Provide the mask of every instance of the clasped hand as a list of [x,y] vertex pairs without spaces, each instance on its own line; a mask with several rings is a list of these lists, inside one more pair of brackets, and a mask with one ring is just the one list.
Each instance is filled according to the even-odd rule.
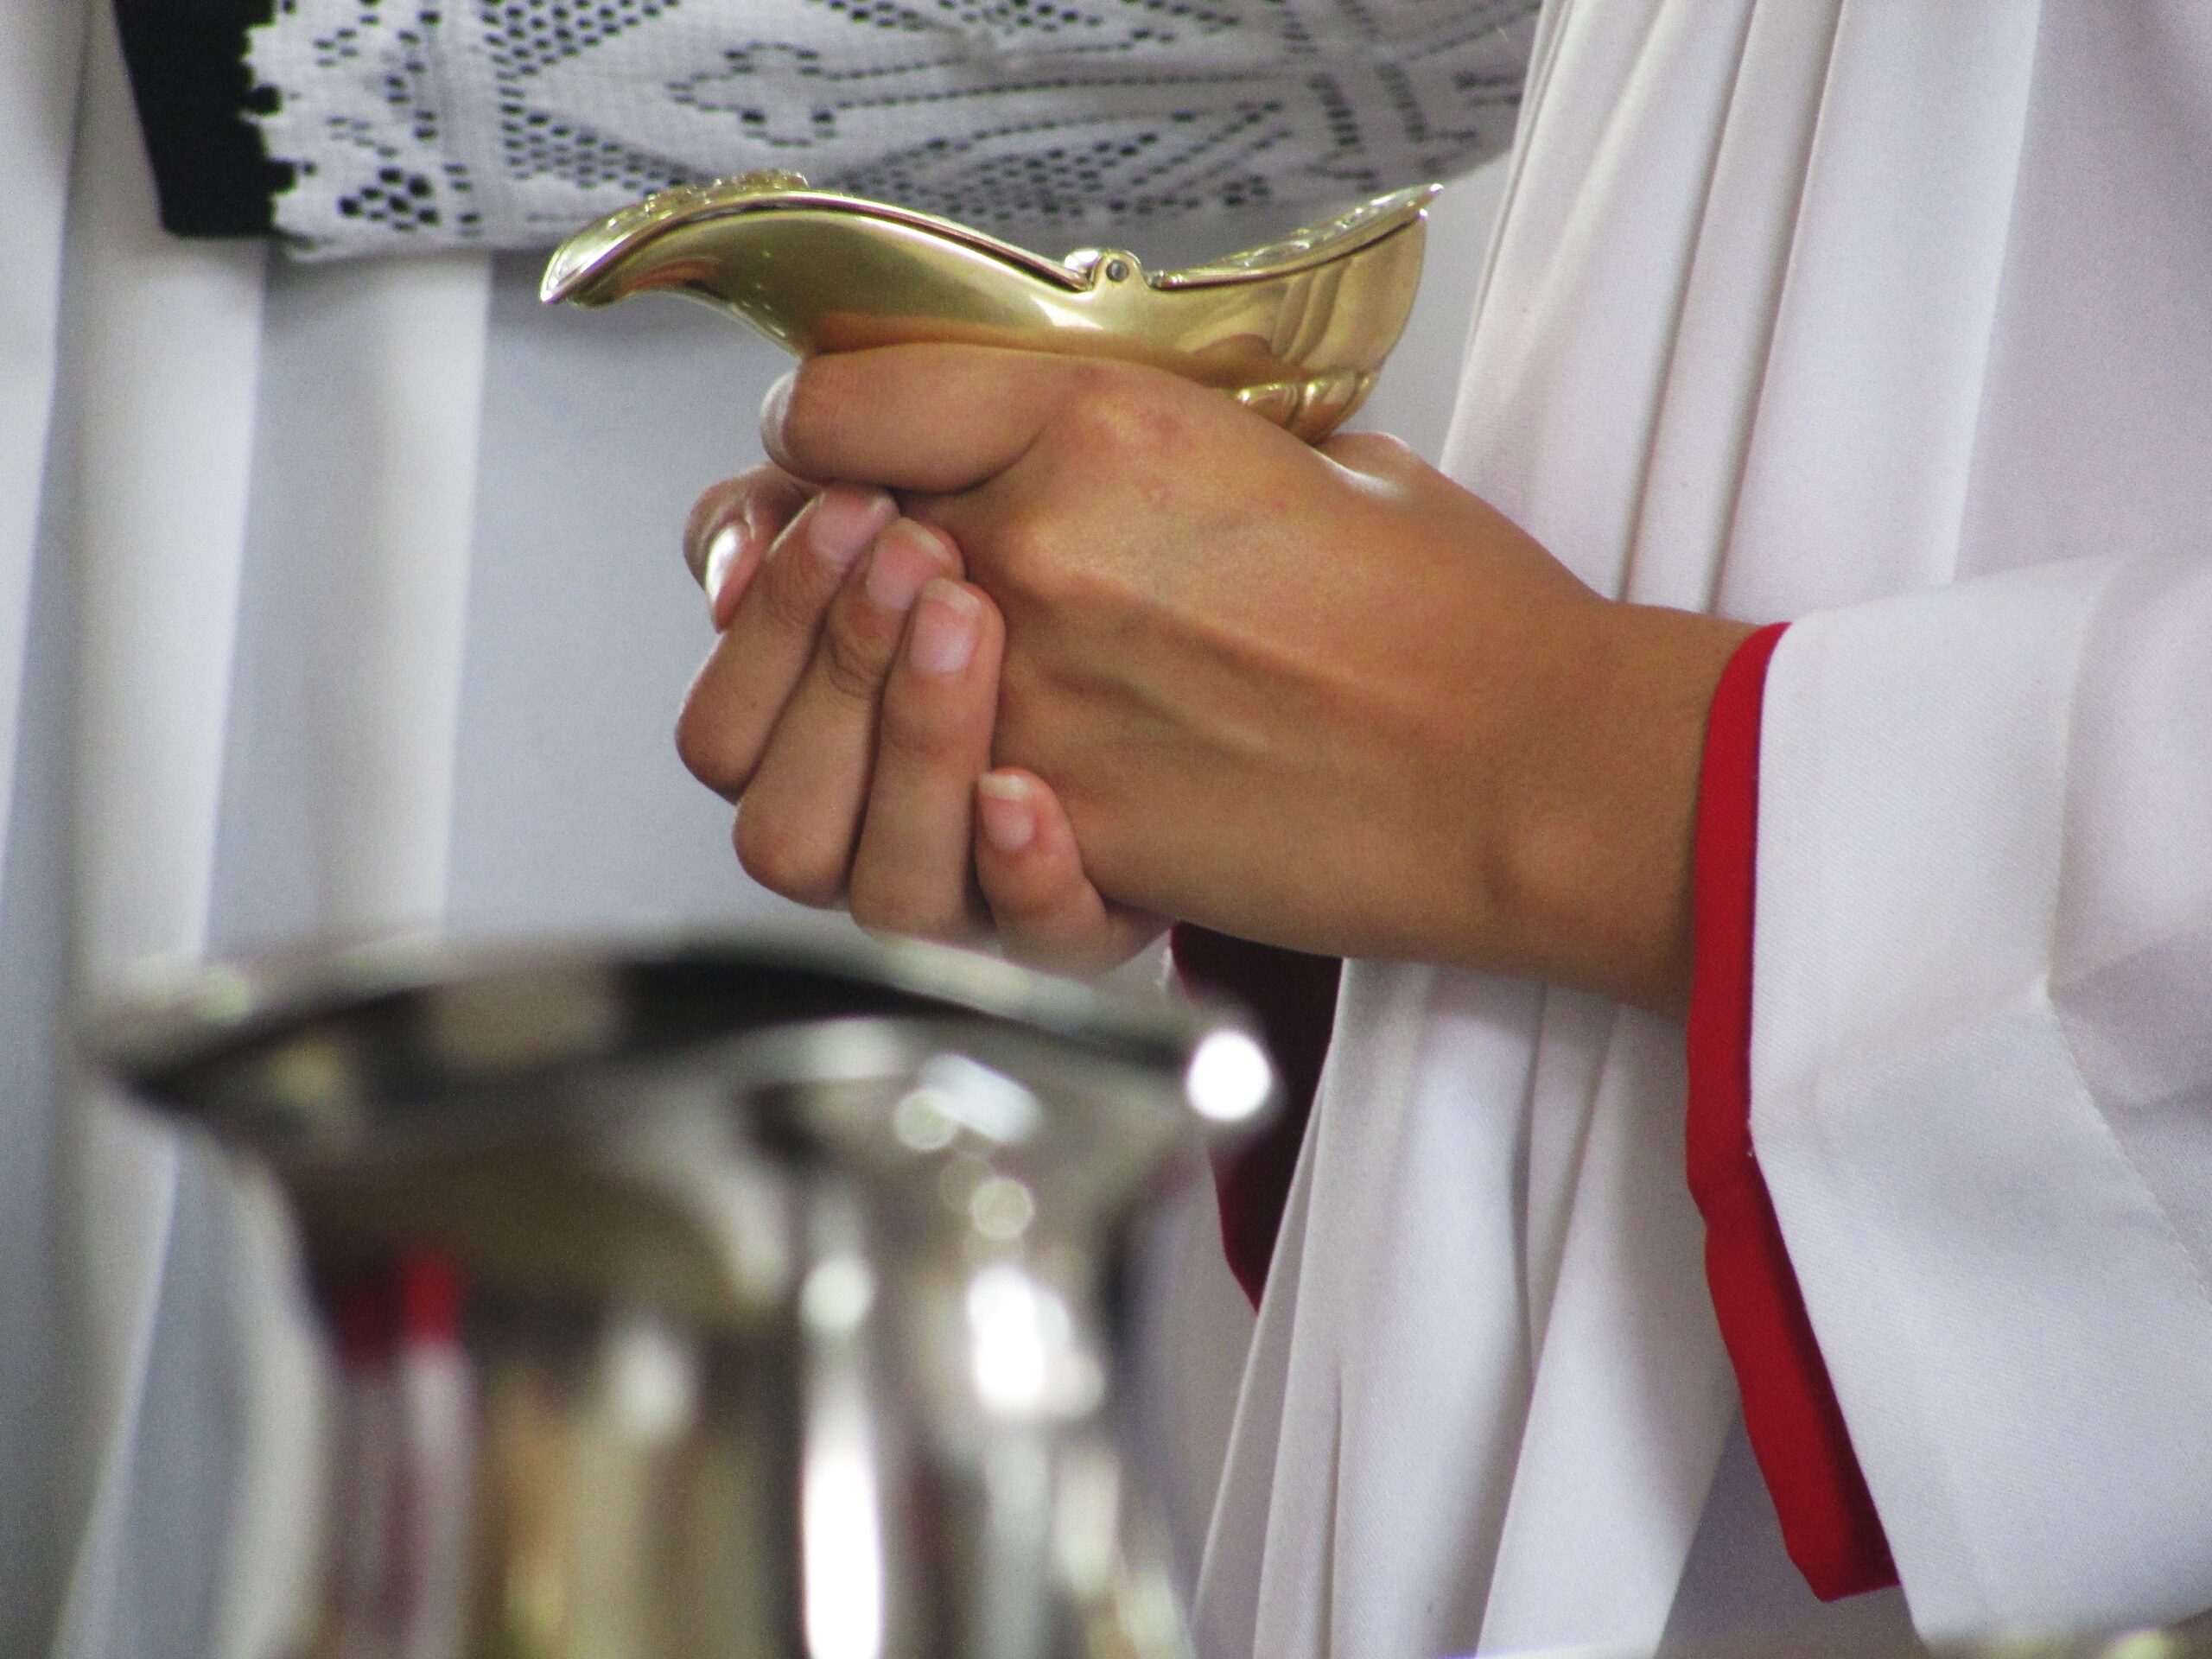
[[995,932],[1013,955],[1070,971],[1096,971],[1133,953],[1171,916],[1297,949],[1531,971],[1670,1008],[1687,984],[1688,838],[1705,709],[1739,626],[1601,601],[1515,525],[1387,438],[1354,435],[1312,449],[1217,393],[1145,366],[970,347],[912,346],[813,359],[776,387],[762,416],[770,465],[708,491],[692,513],[686,550],[709,591],[718,638],[678,720],[678,750],[697,777],[740,805],[734,839],[745,868],[770,888],[886,931],[964,939]]

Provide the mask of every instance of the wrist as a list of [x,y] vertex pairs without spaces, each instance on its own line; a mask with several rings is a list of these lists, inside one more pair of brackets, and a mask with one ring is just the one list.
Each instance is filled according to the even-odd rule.
[[1600,993],[1676,1018],[1687,1008],[1692,965],[1693,852],[1702,751],[1710,708],[1722,673],[1754,626],[1683,610],[1611,602],[1593,606],[1583,629],[1579,667],[1533,782],[1508,826],[1503,860],[1505,910],[1513,919],[1516,954],[1543,978]]

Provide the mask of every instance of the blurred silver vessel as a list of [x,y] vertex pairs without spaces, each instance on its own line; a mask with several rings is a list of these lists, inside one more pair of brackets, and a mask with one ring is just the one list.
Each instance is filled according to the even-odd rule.
[[1274,1091],[1265,1052],[1242,1026],[1147,999],[1128,1001],[969,954],[909,944],[832,950],[737,939],[601,949],[356,954],[260,974],[215,969],[109,1017],[93,1046],[137,1096],[266,1163],[288,1191],[333,1339],[322,1582],[298,1650],[310,1654],[643,1659],[806,1655],[811,1659],[1166,1659],[1188,1652],[1154,1522],[1125,1452],[1116,1298],[1130,1227],[1151,1181],[1204,1138],[1252,1123]]

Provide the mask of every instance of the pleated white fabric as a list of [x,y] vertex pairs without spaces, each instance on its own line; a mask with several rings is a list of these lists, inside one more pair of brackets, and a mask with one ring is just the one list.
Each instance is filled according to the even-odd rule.
[[[67,365],[69,473],[52,504],[75,551],[79,617],[75,664],[77,948],[81,971],[96,977],[147,957],[195,957],[204,947],[245,505],[261,295],[260,249],[179,249],[152,229],[150,190],[133,165],[137,139],[107,9],[95,6],[65,301],[73,355]],[[111,1653],[127,1639],[109,1595],[128,1533],[134,1435],[153,1345],[177,1196],[177,1151],[169,1136],[90,1096],[66,1119],[65,1189],[83,1235],[71,1255],[85,1319],[80,1432],[99,1449],[58,1645],[61,1652]]]
[[[2212,37],[2198,9],[2024,3],[1936,9],[1840,0],[1782,5],[1557,1],[1542,19],[1506,206],[1478,308],[1447,465],[1605,593],[1770,620],[2090,551],[2113,530],[2202,556],[2209,531],[2202,189]],[[2182,1424],[2205,1419],[2204,1273],[2109,1147],[2076,1189],[2094,1122],[2045,1008],[2041,1044],[2006,1051],[1996,1026],[1940,1053],[1945,1001],[1973,959],[2020,997],[2054,970],[2050,931],[2061,821],[2090,790],[2061,740],[2100,573],[2044,575],[2032,601],[1959,588],[1955,614],[1847,611],[1785,639],[1769,702],[1759,907],[1758,1143],[1919,1624],[1936,1634],[2177,1615],[2204,1605],[2208,1492]],[[1268,1286],[1201,1590],[1210,1655],[1426,1654],[1797,1632],[1897,1617],[1894,1593],[1824,1611],[1777,1572],[1769,1502],[1745,1467],[1683,1174],[1681,1031],[1583,996],[1433,969],[1355,963]],[[2167,791],[2168,841],[2113,885],[2159,896],[2153,1008],[2212,996],[2179,846],[2200,864],[2204,799]],[[2190,1055],[2133,1091],[2170,1141],[2184,1097],[2209,1138],[2202,1014]],[[2031,1169],[2051,1188],[2039,1237],[2005,1220]],[[1959,724],[1910,760],[1888,759],[1898,733],[1929,729],[1957,702]],[[1867,1043],[1929,1046],[1917,1072],[1880,1071]],[[1992,643],[1910,679],[1904,665],[1980,630]],[[2205,671],[2201,631],[2167,643],[2168,676]],[[1949,839],[1936,873],[1904,880],[1934,817]],[[2079,376],[2107,423],[2051,416]],[[2201,1214],[2212,1197],[2190,1176],[2163,1201]],[[2124,1495],[2160,1542],[2130,1551]],[[2060,494],[2059,537],[2020,505]],[[2128,1284],[2090,1318],[2103,1274]],[[2164,730],[2141,693],[2126,715]]]
[[[276,283],[264,300],[264,334],[273,344],[257,386],[253,524],[242,526],[241,560],[275,543],[291,554],[291,578],[260,597],[286,640],[343,642],[340,649],[303,652],[287,666],[293,742],[275,742],[231,700],[225,711],[226,793],[234,803],[249,767],[231,752],[240,741],[256,745],[261,809],[280,812],[302,881],[282,923],[234,905],[213,944],[229,950],[302,936],[345,938],[434,928],[445,917],[491,267],[487,258],[451,257],[385,262],[340,283]],[[308,1413],[315,1356],[289,1281],[284,1236],[273,1193],[242,1186],[228,1263],[238,1386],[237,1471],[213,1643],[217,1654],[267,1654],[299,1627],[300,1594],[320,1540],[312,1526],[316,1424]],[[288,365],[308,362],[323,393],[297,424],[277,420]],[[215,900],[270,875],[237,854],[208,875]]]
[[2177,556],[2080,559],[1812,619],[1770,687],[1772,837],[1762,847],[1758,997],[1771,1012],[1754,1041],[1756,1141],[1841,1402],[1922,1624],[1942,1633],[2010,1626],[2076,1629],[2188,1618],[2212,1604],[2212,1452],[2202,1432],[2212,1394],[2212,904],[2202,839],[2212,804],[2202,742],[2212,709],[2212,549]]
[[[30,1305],[54,1344],[10,1389],[9,1416],[55,1451],[10,1460],[10,1529],[39,1537],[0,1608],[10,1652],[271,1651],[312,1535],[299,1497],[312,1461],[297,1404],[307,1351],[291,1307],[272,1211],[204,1155],[68,1074],[60,975],[93,994],[146,965],[196,958],[240,926],[219,904],[219,841],[238,745],[257,749],[252,697],[240,697],[240,619],[267,614],[243,592],[257,452],[272,438],[259,378],[267,319],[262,249],[183,245],[161,234],[108,9],[92,5],[10,11],[8,99],[10,220],[27,302],[10,306],[7,406],[6,664],[42,676],[6,707],[10,781],[36,771],[18,735],[73,757],[41,800],[15,800],[5,890],[15,948],[38,883],[67,881],[74,901],[30,923],[48,982],[29,989],[41,1027],[11,1032],[49,1070],[9,1090],[10,1136],[43,1121],[42,1158],[10,1169],[10,1219],[48,1234],[46,1249],[10,1255],[10,1296]],[[312,760],[303,832],[320,877],[276,931],[288,939],[430,924],[444,911],[489,264],[467,259],[372,268],[315,309],[311,342],[277,342],[287,362],[308,362],[321,392],[293,439],[311,437],[286,543],[314,571],[315,614],[287,620],[326,644],[292,715]]]
[[[73,563],[77,973],[86,986],[110,986],[143,964],[200,957],[212,944],[219,809],[238,719],[233,696],[264,321],[264,255],[258,246],[185,246],[159,233],[109,16],[97,7],[71,230],[62,447],[70,459],[47,503]],[[372,272],[325,319],[317,366],[338,391],[320,410],[330,463],[313,475],[324,518],[302,525],[298,548],[322,563],[323,632],[347,647],[323,657],[306,721],[311,749],[350,785],[316,791],[327,879],[294,932],[357,932],[428,924],[442,913],[474,461],[474,397],[420,395],[426,386],[474,388],[480,376],[487,266],[480,260]],[[307,1426],[276,1406],[296,1399],[306,1350],[278,1299],[280,1244],[268,1206],[242,1206],[212,1166],[180,1185],[179,1143],[135,1113],[89,1092],[61,1121],[73,1135],[60,1198],[85,1230],[69,1293],[85,1334],[84,1444],[99,1449],[56,1647],[62,1653],[107,1654],[157,1644],[170,1617],[132,1596],[134,1535],[178,1520],[151,1514],[167,1434],[204,1439],[216,1426],[146,1405],[169,1369],[156,1360],[163,1309],[188,1299],[176,1257],[219,1322],[198,1341],[228,1397],[245,1530],[229,1541],[213,1527],[207,1561],[231,1573],[228,1590],[198,1585],[221,1651],[267,1652],[285,1609],[270,1599],[311,1542],[298,1503],[258,1489],[298,1482]],[[180,1204],[191,1207],[192,1249],[176,1244]]]
[[[26,868],[52,865],[41,836],[18,832],[54,761],[38,742],[22,741],[30,711],[46,713],[34,675],[52,659],[37,650],[38,568],[54,397],[64,241],[87,0],[58,0],[0,14],[0,192],[12,253],[6,302],[0,304],[0,872],[11,872],[0,893],[0,1168],[16,1173],[0,1205],[0,1649],[38,1653],[52,1631],[84,1507],[79,1470],[57,1446],[53,1408],[69,1392],[67,1294],[56,1287],[70,1253],[52,1186],[62,1158],[54,1113],[52,1046],[44,1028],[58,996],[54,895],[41,906],[16,897]],[[26,948],[29,933],[49,935],[48,949]]]
[[8,20],[8,51],[0,57],[0,194],[7,202],[17,299],[0,313],[0,662],[9,671],[0,677],[0,838],[5,837],[21,696],[20,669],[30,609],[31,576],[54,391],[64,226],[86,5],[65,0]]
[[[1859,523],[1937,574],[2014,573],[1815,618],[1787,634],[1770,674],[1764,739],[1753,1131],[1811,1313],[1920,1622],[1940,1631],[2018,1623],[2080,1628],[2193,1615],[2212,1601],[2212,227],[2202,191],[2212,156],[2212,18],[2199,6],[2046,4],[1980,397],[1945,423],[1971,430],[1972,472],[1928,518]],[[1826,452],[1804,459],[1840,498],[1849,438],[1828,420]],[[1975,194],[1956,187],[1930,211],[1973,216]]]
[[[425,927],[448,915],[492,267],[482,256],[388,262],[337,275],[270,272],[258,245],[185,245],[162,234],[107,7],[16,8],[4,18],[10,239],[22,260],[5,315],[5,553],[0,615],[12,801],[0,917],[8,977],[7,1202],[9,1263],[8,1472],[0,1516],[13,1548],[0,1588],[0,1644],[10,1652],[270,1654],[289,1626],[314,1547],[308,1348],[269,1195],[70,1071],[65,1012],[142,971],[223,950]],[[658,756],[689,642],[644,709]],[[727,843],[705,811],[696,874],[724,874]],[[691,480],[660,480],[672,520]],[[671,556],[667,588],[696,618]],[[667,792],[689,799],[671,763]]]
[[[537,304],[536,259],[463,255],[314,268],[162,235],[105,3],[48,0],[0,9],[0,194],[12,264],[0,301],[0,1652],[266,1657],[291,1618],[313,1551],[311,1423],[298,1408],[308,1353],[268,1198],[211,1152],[96,1094],[70,1061],[73,1007],[127,984],[136,965],[432,925],[480,935],[732,923],[846,926],[787,906],[745,880],[729,852],[727,808],[683,775],[668,739],[673,711],[709,638],[702,607],[676,554],[676,530],[697,489],[758,460],[754,410],[786,359],[704,310],[651,305],[586,316]],[[1191,1340],[1157,1375],[1211,1379],[1171,1424],[1186,1527],[1200,1529],[1245,1327],[1202,1211],[1180,1228],[1197,1301],[1160,1322]],[[1410,352],[1376,405],[1432,449],[1441,432],[1465,305],[1446,289],[1423,295]],[[1434,241],[1444,269],[1472,264],[1494,196],[1447,196]]]

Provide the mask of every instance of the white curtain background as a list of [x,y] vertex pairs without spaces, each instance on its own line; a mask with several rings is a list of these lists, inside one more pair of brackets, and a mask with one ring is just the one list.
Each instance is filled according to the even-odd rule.
[[[747,883],[728,851],[726,810],[681,773],[669,740],[673,709],[709,636],[675,538],[694,493],[757,457],[753,411],[784,359],[703,309],[648,303],[589,315],[539,307],[534,259],[464,256],[302,268],[252,245],[182,244],[162,233],[111,22],[97,0],[20,0],[0,11],[0,216],[11,264],[0,317],[0,1653],[260,1655],[285,1612],[277,1589],[312,1542],[288,1498],[308,1429],[289,1402],[307,1366],[269,1199],[218,1157],[104,1095],[72,1058],[72,1013],[127,984],[137,967],[433,926],[466,934],[585,933],[642,923],[846,925],[797,911]],[[1184,1549],[1201,1537],[1249,1319],[1215,1249],[1211,1199],[1198,1188],[1163,1230],[1154,1369]],[[1465,313],[1502,176],[1494,166],[1457,185],[1439,205],[1421,307],[1368,418],[1434,454],[1453,391]]]

